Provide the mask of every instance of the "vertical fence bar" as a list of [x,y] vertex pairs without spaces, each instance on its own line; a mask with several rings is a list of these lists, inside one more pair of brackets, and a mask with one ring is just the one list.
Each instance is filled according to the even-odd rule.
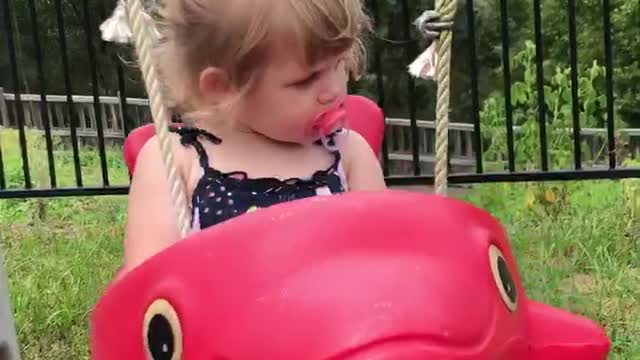
[[0,137],[0,190],[2,190],[6,189],[6,182],[4,172],[4,165],[2,153],[2,140]]
[[482,139],[480,119],[479,91],[478,80],[478,69],[476,49],[475,28],[475,17],[474,4],[473,0],[466,0],[467,10],[467,16],[469,36],[469,53],[472,100],[474,129],[474,147],[476,162],[476,173],[483,173],[483,156]]
[[78,139],[76,130],[79,124],[79,120],[72,96],[72,88],[70,74],[70,70],[67,47],[64,18],[62,8],[61,0],[54,0],[54,4],[56,12],[58,31],[58,35],[61,54],[67,104],[70,119],[69,124],[73,155],[76,184],[79,188],[83,186],[82,172],[80,163]]
[[502,52],[503,74],[505,101],[506,123],[507,144],[508,158],[508,167],[510,172],[515,172],[515,150],[513,124],[513,113],[511,97],[511,77],[510,62],[509,47],[510,45],[508,23],[508,9],[506,0],[501,0],[500,3],[502,41]]
[[581,152],[581,137],[579,111],[579,91],[578,76],[577,53],[577,41],[575,15],[576,16],[575,0],[568,0],[569,33],[569,41],[571,69],[571,84],[572,106],[573,129],[574,145],[574,167],[577,170],[582,168]]
[[[0,117],[2,117],[2,122],[0,122],[0,129],[4,125],[9,124],[8,119],[8,112],[5,101],[4,96],[4,91],[2,87],[0,87]],[[6,189],[6,184],[4,172],[4,167],[2,155],[2,139],[0,135],[0,190]]]
[[541,8],[540,0],[534,0],[533,3],[535,34],[536,58],[536,69],[537,73],[536,77],[538,104],[538,113],[539,127],[540,145],[541,167],[542,171],[549,171],[548,158],[548,150],[546,128],[546,102],[544,92],[543,45],[542,37]]
[[126,96],[126,92],[123,67],[117,56],[114,56],[114,60],[116,64],[119,91],[120,107],[123,125],[123,130],[125,138],[128,136],[131,130],[128,117],[128,108]]
[[[419,138],[416,115],[415,83],[413,77],[407,73],[407,92],[409,103],[409,112],[411,124],[412,151],[413,155],[413,165],[414,175],[420,175],[421,171],[420,167],[419,150]],[[414,44],[410,36],[410,26],[411,24],[408,0],[402,0],[402,12],[404,29],[405,53],[407,64],[411,63],[413,60],[412,47]]]
[[[377,103],[385,115],[385,135],[383,139],[382,150],[382,154],[383,170],[384,176],[390,176],[389,163],[388,140],[386,134],[387,134],[386,127],[385,95],[384,86],[384,77],[382,67],[380,43],[378,39],[374,38],[373,47],[373,59],[374,63],[373,65],[376,76],[376,82],[378,99]],[[370,0],[370,8],[372,12],[374,23],[379,23],[379,9],[377,0]]]
[[104,187],[109,186],[109,180],[106,156],[102,112],[100,106],[98,75],[96,54],[93,42],[93,34],[88,7],[88,0],[82,0],[86,40],[91,74],[93,102],[97,129],[99,152]]
[[616,147],[615,140],[614,107],[613,76],[613,66],[612,33],[610,17],[610,0],[603,0],[603,13],[604,35],[605,56],[606,78],[607,110],[607,124],[608,140],[609,162],[609,167],[613,170],[616,166]]
[[19,140],[21,151],[22,163],[23,167],[24,183],[26,189],[31,189],[32,185],[30,173],[25,128],[25,120],[23,104],[21,100],[20,83],[20,77],[15,50],[14,37],[12,22],[11,10],[9,0],[3,0],[4,19],[7,33],[7,45],[9,53],[10,67],[12,76],[12,80],[14,84],[15,102],[15,107],[17,114],[17,119],[19,130]]
[[9,120],[8,109],[6,105],[6,102],[4,94],[4,89],[1,85],[0,88],[0,119],[1,117],[0,126],[10,127],[9,126]]
[[53,148],[53,144],[51,132],[51,120],[49,116],[48,106],[46,97],[47,87],[43,63],[43,57],[39,34],[39,28],[36,8],[34,0],[29,0],[28,2],[30,14],[36,60],[38,79],[40,87],[40,105],[42,120],[44,126],[50,182],[51,188],[56,188],[57,184]]

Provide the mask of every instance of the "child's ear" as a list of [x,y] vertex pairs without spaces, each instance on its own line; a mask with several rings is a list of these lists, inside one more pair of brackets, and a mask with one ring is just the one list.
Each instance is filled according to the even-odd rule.
[[225,102],[232,92],[232,88],[229,77],[226,72],[219,68],[213,67],[208,67],[200,73],[199,82],[199,86],[200,92],[205,103],[215,104]]

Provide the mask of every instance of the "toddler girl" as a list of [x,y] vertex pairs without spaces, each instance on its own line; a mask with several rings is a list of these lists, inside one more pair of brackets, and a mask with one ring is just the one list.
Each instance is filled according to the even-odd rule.
[[[383,190],[385,185],[378,160],[366,141],[355,131],[342,130],[343,118],[340,109],[344,100],[349,76],[357,77],[363,71],[364,51],[361,38],[371,27],[360,0],[172,0],[166,2],[165,20],[159,27],[162,38],[157,55],[159,70],[170,91],[172,100],[178,107],[185,125],[172,133],[172,145],[177,168],[185,184],[184,192],[191,202],[193,231],[203,229],[239,215],[283,202],[312,196],[336,194],[356,190]],[[157,139],[153,137],[140,152],[130,190],[124,268],[130,269],[180,239]]]

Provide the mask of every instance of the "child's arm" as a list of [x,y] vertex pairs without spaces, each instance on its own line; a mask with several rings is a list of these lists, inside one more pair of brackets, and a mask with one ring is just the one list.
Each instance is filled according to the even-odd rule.
[[383,173],[379,162],[371,147],[361,135],[354,131],[349,131],[342,134],[338,144],[344,157],[345,170],[350,191],[368,191],[385,190],[386,186]]
[[[139,153],[134,174],[131,183],[128,206],[126,233],[124,243],[124,262],[122,273],[130,270],[180,239],[177,222],[177,215],[171,198],[169,185],[157,138],[153,136],[143,147]],[[180,159],[183,155],[184,150],[180,149],[176,141],[173,147],[176,164],[180,164]],[[178,165],[178,173],[182,175],[186,172]]]

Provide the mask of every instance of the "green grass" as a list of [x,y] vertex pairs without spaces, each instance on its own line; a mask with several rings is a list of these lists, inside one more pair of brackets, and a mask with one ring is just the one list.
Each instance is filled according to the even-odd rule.
[[[633,201],[636,189],[640,192],[640,182],[634,180],[622,182],[609,181],[554,184],[496,184],[479,186],[465,198],[491,212],[505,224],[509,232],[529,296],[535,299],[585,315],[604,325],[613,342],[612,359],[640,359],[640,223],[637,218],[640,209]],[[11,295],[24,359],[88,359],[88,312],[102,289],[120,264],[127,197],[93,197],[89,198],[14,200],[0,200],[0,244],[6,255],[6,265],[10,280]],[[21,165],[15,133],[2,130],[0,138],[8,181],[14,187],[21,187]],[[31,134],[29,138],[31,165],[39,186],[45,186],[48,172],[43,142]],[[86,185],[100,185],[99,159],[95,151],[83,150],[83,168]],[[127,184],[127,175],[118,149],[110,149],[109,156],[110,173],[116,184]],[[60,183],[74,185],[72,161],[58,161]],[[57,145],[57,157],[71,159],[70,152]]]
[[[613,348],[611,359],[640,359],[640,224],[635,214],[639,208],[625,198],[625,191],[640,189],[640,182],[636,180],[551,184],[494,184],[480,187],[467,199],[488,210],[504,224],[508,230],[529,297],[582,314],[604,325],[612,340]],[[541,195],[546,191],[556,195],[556,202],[544,201]]]
[[[18,132],[13,130],[0,129],[0,143],[5,170],[7,189],[24,189],[25,185],[22,159],[19,144],[19,137]],[[34,188],[51,188],[48,160],[44,138],[40,133],[26,131],[26,136],[28,161],[31,179]],[[76,187],[76,180],[74,166],[73,153],[71,149],[70,140],[53,137],[54,164],[58,187]],[[81,147],[79,154],[82,182],[84,186],[103,186],[99,151],[94,147]],[[127,171],[122,159],[121,149],[113,146],[107,146],[105,152],[110,185],[127,185],[129,180]]]
[[[14,314],[24,359],[88,359],[87,314],[105,284],[109,281],[121,260],[121,244],[127,197],[86,197],[82,198],[15,200],[0,200],[0,246],[4,252]],[[0,135],[6,180],[8,188],[24,188],[24,180],[17,132],[2,129]],[[45,142],[38,134],[28,133],[29,161],[34,188],[48,188],[50,184]],[[56,172],[59,186],[76,186],[72,152],[58,140],[54,143]],[[84,186],[103,186],[98,152],[89,148],[81,148],[80,156]],[[122,160],[120,149],[107,148],[107,160],[112,185],[128,184],[128,175]]]

